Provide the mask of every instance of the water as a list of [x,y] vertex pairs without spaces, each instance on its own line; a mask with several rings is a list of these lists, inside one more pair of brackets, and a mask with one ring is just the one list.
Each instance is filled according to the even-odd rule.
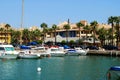
[[[64,57],[55,57],[39,59],[27,59],[9,60],[0,60],[0,80],[106,80],[106,79],[105,75],[108,69],[112,66],[119,66],[120,64],[120,58],[118,57],[114,57],[96,56],[68,56]],[[39,67],[41,67],[41,72],[38,72],[37,69]]]

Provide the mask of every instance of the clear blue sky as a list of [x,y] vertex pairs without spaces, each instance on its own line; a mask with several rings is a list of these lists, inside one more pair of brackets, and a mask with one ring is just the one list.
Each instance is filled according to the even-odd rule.
[[[48,24],[48,26],[51,26],[53,24],[57,24],[60,22],[67,21],[68,17],[69,18],[71,23],[75,23],[81,20],[86,20],[89,22],[91,22],[95,20],[99,22],[100,23],[107,23],[107,21],[108,17],[113,16],[120,16],[120,0],[24,0],[24,20],[23,18],[24,24],[22,25],[27,28],[33,26],[40,26],[40,24],[44,22]],[[7,23],[14,27],[19,28],[20,28],[21,20],[22,2],[22,0],[0,0],[0,23]]]

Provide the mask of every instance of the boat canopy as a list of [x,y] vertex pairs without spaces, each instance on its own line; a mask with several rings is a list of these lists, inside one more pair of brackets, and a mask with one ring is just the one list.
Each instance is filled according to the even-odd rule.
[[65,48],[63,49],[69,49],[70,47],[66,45],[62,46]]
[[120,66],[114,66],[110,68],[110,70],[115,71],[120,71]]
[[29,46],[21,45],[20,48],[23,49],[31,49]]
[[27,44],[29,45],[37,45],[38,43],[34,41],[29,43]]

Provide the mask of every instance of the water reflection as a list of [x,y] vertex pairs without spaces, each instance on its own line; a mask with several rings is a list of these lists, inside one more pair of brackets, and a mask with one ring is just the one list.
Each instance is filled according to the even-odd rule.
[[82,60],[86,59],[88,57],[86,56],[79,56],[78,58]]

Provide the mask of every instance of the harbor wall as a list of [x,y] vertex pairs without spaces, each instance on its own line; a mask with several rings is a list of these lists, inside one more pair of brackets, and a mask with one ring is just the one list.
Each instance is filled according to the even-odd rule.
[[89,50],[87,54],[88,55],[95,55],[100,56],[98,55],[105,56],[119,56],[120,58],[120,51],[114,50],[103,50],[105,51],[99,50]]

